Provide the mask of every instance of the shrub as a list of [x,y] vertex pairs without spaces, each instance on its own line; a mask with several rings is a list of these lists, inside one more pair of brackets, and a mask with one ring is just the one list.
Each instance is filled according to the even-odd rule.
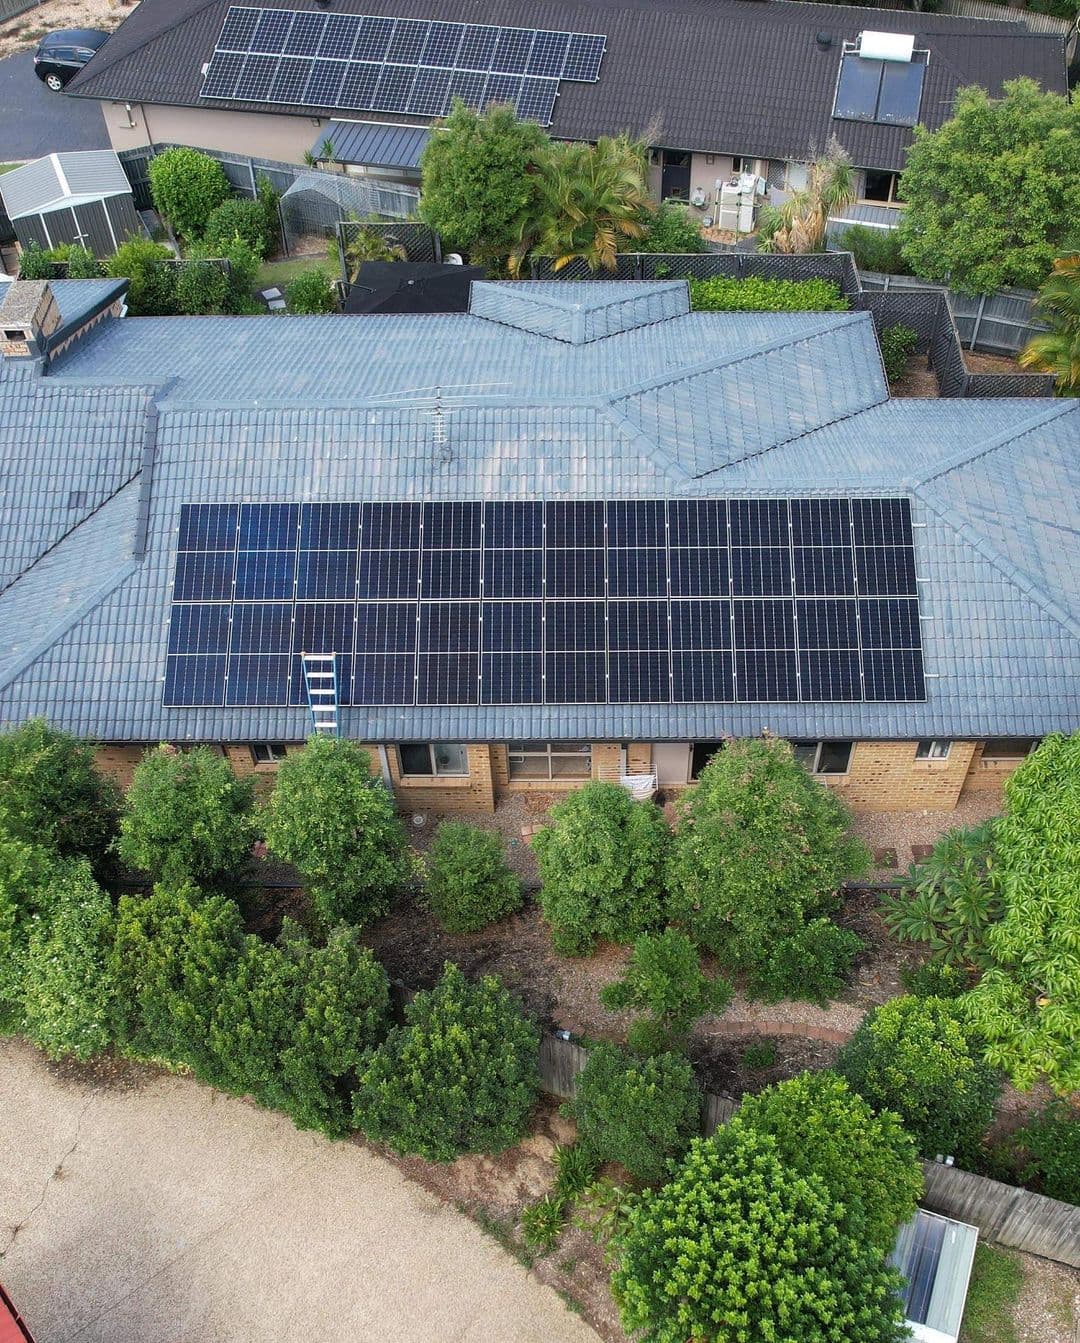
[[844,311],[850,306],[835,283],[821,279],[798,281],[752,277],[744,279],[717,277],[711,279],[690,281],[691,305],[695,311]]
[[613,1243],[618,1263],[612,1281],[625,1330],[665,1343],[722,1338],[748,1343],[766,1339],[818,1343],[853,1340],[863,1343],[897,1343],[904,1337],[898,1275],[886,1267],[881,1252],[846,1229],[821,1177],[788,1172],[770,1135],[757,1133],[737,1118],[708,1140],[695,1139],[686,1159],[663,1188],[633,1197]]
[[273,255],[281,246],[281,221],[279,207],[281,193],[266,174],[260,173],[257,178],[257,198],[263,213],[263,234],[265,241],[265,256]]
[[915,352],[918,341],[918,333],[903,324],[895,324],[887,327],[881,332],[880,345],[884,368],[890,388],[906,375],[908,358]]
[[762,1041],[747,1045],[743,1051],[741,1063],[743,1067],[752,1071],[764,1070],[773,1067],[777,1060],[777,1051],[776,1044],[772,1041]]
[[874,1109],[896,1111],[926,1157],[950,1154],[970,1161],[991,1119],[999,1082],[995,1073],[980,1060],[980,1042],[964,1021],[959,1004],[939,999],[907,996],[891,1000],[868,1014],[838,1058],[837,1070]]
[[670,836],[662,814],[652,802],[636,803],[619,784],[593,781],[567,795],[552,808],[549,825],[536,834],[533,845],[541,875],[540,905],[552,928],[554,949],[566,955],[588,954],[599,940],[627,941],[663,922],[663,870]]
[[575,1096],[564,1108],[578,1123],[579,1147],[596,1161],[620,1163],[634,1179],[648,1184],[660,1179],[670,1158],[681,1155],[699,1130],[701,1097],[688,1059],[675,1053],[663,1053],[641,1060],[611,1044],[601,1043],[591,1049],[584,1069],[578,1076]]
[[321,267],[315,267],[302,273],[287,286],[285,294],[288,312],[300,314],[317,314],[334,313],[337,309],[337,301],[333,285],[325,269]]
[[392,1031],[385,1042],[374,1051],[360,1075],[354,1099],[354,1120],[362,1132],[404,1154],[415,1153],[429,1160],[449,1161],[466,1152],[495,1153],[521,1137],[537,1097],[539,1033],[517,1003],[493,976],[470,984],[457,966],[448,963],[434,990],[418,993],[405,1010],[406,1024]]
[[787,1172],[820,1176],[835,1204],[843,1210],[845,1228],[853,1235],[866,1238],[886,1252],[892,1247],[899,1225],[913,1215],[923,1182],[916,1145],[895,1114],[886,1109],[876,1115],[836,1072],[827,1071],[805,1073],[745,1098],[739,1111],[740,1121],[760,1133],[770,1134]]
[[474,933],[520,908],[522,901],[521,882],[507,867],[500,835],[459,821],[444,821],[438,826],[428,859],[425,901],[444,927],[452,933]]
[[897,230],[875,228],[864,225],[852,225],[837,237],[837,244],[842,250],[851,252],[857,268],[863,271],[885,274],[910,274],[909,269],[902,255]]
[[1037,1179],[1040,1190],[1048,1197],[1080,1205],[1080,1114],[1066,1101],[1059,1098],[1046,1105],[1017,1136],[1029,1160],[1023,1176],[1026,1180]]
[[25,247],[20,249],[18,277],[24,280],[43,280],[56,278],[58,271],[58,266],[50,251],[43,249],[35,242],[31,242]]
[[85,247],[72,245],[68,250],[67,263],[67,278],[74,279],[99,278],[102,273],[102,267],[100,263],[90,250]]
[[255,796],[251,782],[237,778],[226,760],[202,746],[184,753],[165,745],[147,753],[135,770],[125,801],[118,851],[123,861],[168,884],[201,883],[234,873],[247,858],[254,835],[252,811]]
[[203,235],[203,240],[207,248],[220,254],[237,236],[260,258],[264,258],[270,249],[267,234],[267,212],[262,200],[233,197],[226,200],[214,208],[208,217]]
[[522,1231],[526,1245],[532,1249],[547,1252],[554,1248],[562,1231],[566,1217],[566,1202],[556,1194],[547,1194],[525,1208],[522,1214]]
[[37,916],[30,931],[23,984],[23,1021],[26,1034],[52,1058],[73,1057],[83,1062],[108,1047],[111,1041],[110,1013],[114,986],[108,968],[114,928],[112,901],[96,882],[86,860],[69,860],[56,868],[50,887],[48,916]]
[[839,927],[826,917],[813,919],[792,934],[776,939],[767,949],[765,958],[751,970],[751,992],[769,1002],[791,999],[807,1000],[824,1007],[843,990],[855,956],[864,944],[854,932]]
[[555,1191],[558,1197],[568,1200],[573,1200],[581,1196],[594,1179],[598,1166],[598,1159],[588,1146],[578,1142],[568,1145],[557,1145],[553,1155],[557,1173]]
[[29,845],[39,845],[62,856],[87,856],[94,864],[101,863],[115,833],[119,803],[118,788],[94,768],[95,745],[49,726],[43,719],[35,719],[0,735],[0,831]]
[[221,249],[224,258],[229,264],[228,286],[225,301],[227,310],[232,313],[263,312],[263,307],[254,305],[252,297],[256,278],[260,264],[260,257],[242,238],[234,238]]
[[121,245],[105,264],[106,274],[112,277],[126,277],[129,281],[126,300],[130,313],[137,316],[172,315],[176,310],[176,267],[170,263],[176,258],[166,245],[139,238],[133,238]]
[[148,173],[154,206],[158,213],[169,222],[177,233],[190,240],[202,237],[213,211],[230,197],[230,187],[221,164],[209,155],[188,147],[172,147],[149,161]]
[[176,305],[179,313],[187,315],[201,315],[221,312],[226,304],[229,282],[221,266],[211,260],[189,259],[178,270],[176,278]]
[[702,945],[716,952],[730,969],[761,966],[775,940],[796,935],[807,921],[829,912],[837,905],[836,891],[843,878],[866,871],[869,857],[864,846],[848,834],[848,813],[833,793],[816,782],[798,765],[788,744],[773,738],[730,741],[705,767],[696,786],[686,791],[680,801],[669,874],[670,912]]
[[22,1022],[23,979],[30,932],[35,916],[46,913],[50,907],[55,856],[43,848],[25,843],[0,832],[0,1034],[18,1030]]
[[372,773],[369,755],[350,740],[314,735],[302,752],[290,753],[280,766],[266,815],[266,837],[271,852],[294,865],[305,880],[317,918],[328,928],[342,922],[364,924],[388,912],[393,896],[413,873],[404,830],[396,813],[392,795]]
[[603,987],[600,994],[601,1002],[610,1009],[632,1007],[648,1012],[647,1020],[632,1027],[629,1036],[630,1045],[644,1054],[684,1044],[694,1023],[707,1012],[722,1011],[730,1001],[733,988],[723,979],[711,981],[702,973],[698,949],[686,934],[669,927],[662,934],[644,934],[635,941],[631,957],[622,979]]
[[958,998],[971,988],[971,976],[967,971],[939,959],[935,958],[915,966],[904,966],[900,972],[900,979],[909,993],[920,998],[934,997],[944,999]]
[[648,220],[646,234],[635,245],[638,252],[669,254],[704,253],[708,250],[708,244],[702,236],[700,227],[685,205],[669,201],[661,204]]

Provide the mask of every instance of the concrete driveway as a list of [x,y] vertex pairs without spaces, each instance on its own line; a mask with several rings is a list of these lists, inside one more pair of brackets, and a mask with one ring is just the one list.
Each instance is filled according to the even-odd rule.
[[33,52],[27,50],[0,61],[0,162],[28,160],[61,150],[81,150],[110,147],[103,114],[99,102],[50,92],[33,72]]
[[337,1343],[596,1343],[596,1335],[465,1217],[406,1181],[391,1165],[355,1146],[297,1132],[287,1120],[182,1079],[135,1076],[134,1081],[89,1083],[48,1065],[22,1041],[0,1041],[0,1263],[0,1277],[40,1343],[281,1343],[286,1338]]

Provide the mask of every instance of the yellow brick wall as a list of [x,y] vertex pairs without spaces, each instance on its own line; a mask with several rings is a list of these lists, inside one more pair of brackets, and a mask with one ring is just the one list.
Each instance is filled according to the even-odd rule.
[[955,807],[967,777],[976,743],[953,741],[947,759],[940,761],[915,760],[916,741],[902,742],[855,742],[848,773],[841,776],[818,776],[828,787],[832,787],[854,811],[917,810],[950,810]]
[[148,748],[138,744],[107,744],[98,748],[94,758],[95,766],[105,775],[113,780],[123,788],[130,786],[134,769],[139,764]]
[[494,810],[495,785],[493,773],[492,748],[486,744],[471,744],[466,747],[468,771],[467,776],[445,776],[437,779],[401,777],[397,748],[391,745],[386,748],[392,784],[400,806],[404,809],[417,808],[477,810],[490,812]]
[[632,774],[650,774],[652,770],[652,748],[650,743],[629,743],[627,750],[627,773]]
[[994,792],[1000,794],[1005,782],[1022,762],[1022,758],[1003,760],[986,760],[982,759],[983,743],[977,743],[962,790],[963,794]]
[[593,743],[592,748],[592,779],[601,780],[618,783],[621,773],[621,747],[619,743]]

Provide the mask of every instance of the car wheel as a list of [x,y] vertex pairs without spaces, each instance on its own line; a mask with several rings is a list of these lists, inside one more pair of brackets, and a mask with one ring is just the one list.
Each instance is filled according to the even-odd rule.
[[55,92],[61,91],[64,86],[64,82],[58,74],[52,73],[45,76],[44,82],[49,89]]

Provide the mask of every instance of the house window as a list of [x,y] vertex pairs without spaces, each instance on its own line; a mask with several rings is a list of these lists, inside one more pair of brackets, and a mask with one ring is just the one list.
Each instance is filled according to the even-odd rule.
[[25,330],[21,329],[4,329],[4,339],[11,342],[22,342],[26,340],[27,336]]
[[724,742],[720,741],[712,742],[696,742],[692,744],[691,765],[691,780],[697,780],[705,767],[709,762],[724,746]]
[[252,743],[250,747],[252,759],[255,765],[273,764],[285,759],[287,752],[286,744],[280,743],[267,743]]
[[733,175],[746,173],[751,174],[756,174],[756,159],[752,157],[735,155],[732,159],[732,171]]
[[1023,759],[1035,749],[1039,743],[1039,739],[1021,738],[999,738],[986,740],[983,745],[982,760],[986,761],[993,760],[1007,761]]
[[948,758],[952,741],[939,739],[924,739],[917,743],[915,758],[919,760],[944,760]]
[[416,776],[467,776],[469,772],[465,745],[458,743],[400,743],[398,749],[400,772],[403,777]]
[[895,173],[867,169],[864,174],[862,200],[883,204],[899,204],[899,174]]
[[796,741],[792,743],[796,760],[811,773],[817,775],[841,775],[848,772],[853,745],[851,741],[829,741]]
[[553,780],[569,778],[590,778],[592,773],[591,744],[568,742],[510,742],[508,746],[509,758],[509,778],[514,779],[530,779]]

